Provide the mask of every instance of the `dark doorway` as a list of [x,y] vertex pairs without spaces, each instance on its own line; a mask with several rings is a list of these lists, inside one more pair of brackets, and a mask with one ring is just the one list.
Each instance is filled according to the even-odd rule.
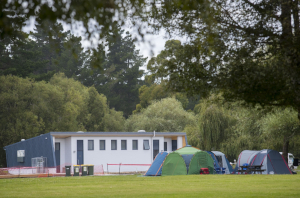
[[178,150],[177,149],[177,140],[172,140],[172,151]]
[[167,142],[164,142],[164,151],[167,151]]
[[79,165],[84,164],[83,157],[83,140],[77,140],[77,165]]
[[153,140],[153,160],[159,152],[159,140]]
[[56,141],[55,146],[55,152],[56,166],[56,172],[59,173],[60,173],[60,143],[57,143]]

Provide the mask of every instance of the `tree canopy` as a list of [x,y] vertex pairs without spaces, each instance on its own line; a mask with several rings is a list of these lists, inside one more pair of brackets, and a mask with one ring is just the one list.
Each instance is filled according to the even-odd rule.
[[180,102],[173,98],[165,98],[158,101],[154,102],[145,109],[144,109],[139,113],[131,115],[125,122],[125,131],[136,131],[141,130],[161,132],[179,132],[184,130],[185,126],[190,125],[194,126],[196,123],[195,117],[193,113],[187,112],[184,110]]
[[[210,85],[212,89],[217,89],[223,92],[226,100],[242,100],[248,103],[266,105],[282,106],[287,107],[292,105],[298,112],[298,119],[300,119],[300,92],[299,88],[300,70],[300,63],[299,59],[300,51],[300,44],[299,1],[288,0],[284,1],[272,1],[268,0],[256,1],[243,0],[239,2],[223,0],[191,1],[165,1],[150,14],[153,21],[153,26],[166,28],[170,32],[178,32],[189,36],[190,42],[183,46],[196,52],[189,58],[190,62],[181,60],[184,64],[174,64],[167,62],[169,64],[159,64],[158,74],[170,79],[169,84],[171,88],[194,93],[204,89],[205,84]],[[288,145],[286,141],[283,151],[287,151]],[[285,157],[288,154],[284,152]]]

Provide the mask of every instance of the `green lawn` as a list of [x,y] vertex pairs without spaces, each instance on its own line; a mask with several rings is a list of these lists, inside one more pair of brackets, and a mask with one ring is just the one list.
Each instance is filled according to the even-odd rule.
[[139,175],[121,176],[96,176],[74,177],[27,178],[5,179],[0,179],[0,197],[91,197],[300,197],[300,174],[296,175],[198,175],[176,176],[150,177],[144,177]]

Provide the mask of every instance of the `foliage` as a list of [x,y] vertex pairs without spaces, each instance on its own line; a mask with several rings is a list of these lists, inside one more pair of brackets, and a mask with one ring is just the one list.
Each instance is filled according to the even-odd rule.
[[[202,139],[201,137],[199,124],[197,122],[197,124],[193,126],[194,125],[189,125],[185,126],[185,127],[183,131],[184,132],[187,134],[187,140],[188,144],[194,146],[194,147],[202,149]],[[198,121],[198,120],[199,119],[195,120]]]
[[[286,109],[276,109],[263,118],[260,122],[261,124],[261,129],[263,133],[266,137],[266,143],[267,148],[276,148],[276,144],[274,144],[274,142],[278,144],[279,143],[283,143],[283,146],[287,141],[287,144],[296,137],[300,135],[300,124],[298,119],[297,118],[297,113],[294,109],[288,108],[284,108]],[[286,149],[287,148],[283,147],[282,151]]]
[[81,45],[81,37],[75,37],[69,32],[63,32],[63,28],[61,24],[57,23],[52,23],[48,21],[42,21],[38,18],[37,21],[35,31],[29,34],[19,31],[15,38],[5,37],[7,38],[2,39],[0,50],[1,75],[6,75],[10,74],[22,77],[28,77],[33,78],[36,80],[44,80],[48,81],[56,72],[63,72],[68,77],[72,77],[76,78],[80,73],[85,60],[89,54],[84,51]]
[[[205,90],[210,89],[223,92],[224,98],[228,101],[241,100],[254,105],[259,104],[263,106],[271,105],[285,107],[292,107],[298,111],[298,119],[300,119],[300,98],[299,81],[300,73],[299,66],[300,44],[299,1],[288,0],[284,1],[254,1],[242,0],[237,2],[233,1],[221,0],[189,1],[177,0],[173,1],[161,1],[153,6],[146,20],[155,28],[165,27],[168,32],[185,35],[189,38],[189,42],[175,49],[183,51],[178,54],[171,52],[172,57],[168,56],[164,61],[155,61],[150,65],[155,69],[156,77],[169,78],[169,87],[175,90],[184,91],[192,94],[201,92],[201,96],[205,96]],[[284,155],[287,159],[288,146],[285,144]],[[171,48],[167,47],[158,57],[162,55]]]
[[104,119],[103,117],[104,123],[104,130],[110,132],[120,132],[124,131],[125,118],[123,117],[123,113],[119,111],[113,110],[115,109],[111,109],[110,108],[109,113],[105,114]]
[[36,42],[30,39],[28,34],[20,31],[16,36],[12,39],[8,37],[1,39],[0,56],[0,62],[1,68],[0,75],[6,75],[10,74],[15,75],[21,77],[27,77],[31,75],[35,71],[43,67],[48,62],[41,58],[42,53],[38,46]]
[[176,91],[185,91],[188,93],[192,93],[204,97],[208,95],[212,86],[211,82],[212,80],[212,71],[207,70],[208,64],[200,64],[204,55],[200,53],[198,48],[191,45],[186,44],[182,45],[180,41],[176,40],[170,40],[165,43],[165,48],[157,57],[153,57],[148,63],[147,68],[152,74],[152,75],[159,79],[164,79],[168,82],[167,87],[172,89]]
[[182,107],[180,102],[173,98],[166,98],[159,101],[154,102],[145,109],[139,113],[131,116],[126,120],[125,125],[125,131],[136,131],[141,130],[161,132],[181,132],[188,125],[194,126],[196,124],[196,120],[194,114],[185,111]]
[[198,123],[201,140],[201,148],[205,150],[220,150],[223,142],[225,142],[231,136],[233,131],[232,128],[235,125],[236,119],[229,114],[231,113],[220,105],[212,104],[204,100],[199,104],[201,109],[198,115],[199,116]]
[[[21,138],[29,138],[38,135],[45,128],[43,119],[39,118],[37,115],[32,112],[33,105],[29,105],[33,103],[33,90],[32,88],[34,83],[28,79],[24,79],[13,76],[9,76],[5,77],[1,76],[0,79],[0,95],[1,93],[0,102],[0,147],[2,148],[5,146],[16,142],[21,140]],[[1,149],[0,154],[1,165],[5,165],[5,158],[6,160],[5,151]]]
[[135,106],[139,101],[138,94],[138,90],[142,83],[141,77],[143,76],[143,70],[140,70],[146,60],[143,56],[139,55],[139,50],[136,50],[133,40],[129,32],[125,32],[125,34],[123,37],[124,31],[120,27],[116,27],[106,38],[108,50],[106,56],[102,65],[103,72],[95,78],[95,87],[99,93],[103,93],[108,99],[110,108],[114,108],[118,111],[123,111],[125,117],[129,116],[135,108]]
[[[55,22],[58,20],[62,21],[67,24],[74,25],[80,25],[84,27],[87,35],[90,37],[95,34],[99,34],[101,39],[109,31],[116,22],[119,22],[121,26],[130,12],[131,14],[140,10],[144,2],[143,0],[114,0],[110,1],[92,0],[88,0],[83,3],[80,1],[72,1],[56,0],[51,2],[38,0],[28,1],[27,0],[21,1],[11,0],[13,1],[3,0],[1,3],[0,8],[2,15],[0,19],[0,37],[11,36],[15,32],[16,27],[25,26],[25,20],[31,17],[39,18],[43,21],[47,21]],[[23,16],[15,23],[11,23],[11,20],[15,18],[15,16]],[[15,13],[4,12],[8,10]]]
[[173,97],[180,101],[182,105],[184,108],[188,105],[189,101],[186,95],[181,93],[175,93],[171,91],[168,90],[163,81],[159,84],[153,84],[149,86],[145,85],[141,86],[139,90],[139,96],[140,102],[141,103],[137,104],[136,109],[133,113],[137,113],[141,111],[141,109],[146,108],[155,100],[161,100],[162,98]]
[[[114,110],[109,110],[106,97],[99,94],[94,87],[87,88],[77,81],[73,79],[69,79],[60,73],[53,76],[48,83],[44,81],[36,82],[28,78],[25,79],[14,76],[0,76],[0,129],[0,148],[19,141],[24,138],[27,139],[35,136],[53,131],[123,131],[124,119],[122,113]],[[3,149],[0,153],[1,166],[5,164],[5,153]]]
[[235,123],[232,127],[232,134],[222,144],[222,151],[226,154],[228,158],[232,161],[238,157],[241,151],[246,150],[260,150],[265,149],[270,147],[265,147],[264,142],[265,144],[265,138],[262,134],[259,121],[268,113],[258,108],[251,108],[242,106],[240,102],[236,102],[228,105],[226,108],[229,112],[231,116],[235,119]]
[[[245,106],[240,101],[234,102],[226,102],[222,96],[213,94],[207,99],[202,99],[200,103],[196,105],[194,110],[197,117],[197,127],[188,127],[184,130],[187,132],[189,141],[190,144],[204,150],[219,150],[225,153],[228,159],[232,161],[237,158],[241,151],[246,150],[258,150],[265,149],[265,138],[262,134],[259,122],[269,111],[265,109],[256,108]],[[274,140],[273,144],[275,144]]]

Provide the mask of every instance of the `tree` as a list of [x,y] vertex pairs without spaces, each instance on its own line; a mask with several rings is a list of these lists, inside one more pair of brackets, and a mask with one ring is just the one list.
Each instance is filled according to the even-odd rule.
[[103,64],[103,72],[96,81],[98,81],[96,87],[99,93],[103,93],[108,99],[110,108],[114,108],[118,111],[123,111],[125,117],[129,116],[135,108],[135,106],[139,101],[138,90],[142,83],[141,77],[143,76],[143,70],[140,70],[146,60],[143,56],[139,55],[139,50],[135,49],[134,41],[128,31],[123,37],[124,31],[119,28],[121,27],[116,27],[106,38],[108,48],[108,52],[106,56],[105,62]]
[[109,109],[107,104],[107,100],[105,96],[101,94],[100,95],[94,87],[90,87],[88,91],[89,95],[87,108],[88,108],[89,116],[87,120],[85,125],[87,131],[105,131],[105,125],[103,120],[105,116],[105,115],[109,113]]
[[61,72],[63,73],[69,78],[79,79],[79,77],[78,77],[82,72],[83,68],[87,61],[89,54],[88,52],[84,50],[81,44],[81,37],[77,37],[68,32],[68,34],[65,41],[63,42],[63,46],[61,50],[61,54],[54,59],[52,60],[55,64],[54,70],[57,72]]
[[[284,143],[288,142],[289,143],[298,133],[299,135],[300,125],[296,115],[298,113],[293,109],[289,108],[281,109],[282,108],[277,108],[266,116],[260,121],[261,125],[261,129],[264,134],[266,137],[266,143],[269,148],[273,148],[277,145],[276,143],[280,142]],[[285,152],[289,152],[287,151],[282,151]]]
[[81,45],[81,37],[76,37],[69,32],[63,32],[62,24],[56,23],[52,23],[48,21],[42,21],[38,18],[37,21],[35,32],[29,34],[19,31],[14,38],[7,37],[2,40],[0,50],[1,55],[0,61],[1,67],[0,74],[5,75],[11,74],[22,77],[29,77],[34,78],[37,80],[48,80],[57,72],[61,72],[65,73],[67,77],[72,77],[76,78],[82,68],[87,57],[87,53],[83,49]]
[[[223,0],[189,1],[176,0],[163,2],[158,6],[154,6],[149,18],[155,28],[165,27],[168,32],[178,32],[186,35],[190,38],[190,42],[184,46],[196,52],[184,64],[176,65],[169,63],[165,65],[159,65],[163,72],[157,72],[162,75],[169,75],[170,88],[184,90],[191,93],[196,93],[205,88],[205,84],[224,92],[224,96],[227,101],[234,100],[242,100],[247,103],[254,104],[281,106],[286,107],[291,106],[298,111],[298,119],[300,119],[300,93],[299,82],[300,72],[299,68],[300,64],[299,56],[300,52],[299,1],[288,0],[284,1],[252,1],[244,0],[236,2]],[[285,142],[283,151],[288,151],[288,142]],[[288,154],[283,152],[286,159]]]
[[[31,32],[31,35],[36,42],[41,53],[41,58],[47,63],[41,68],[35,70],[32,76],[33,77],[38,80],[45,80],[49,81],[52,76],[56,73],[59,67],[59,63],[64,59],[61,57],[63,52],[65,48],[64,44],[67,40],[67,36],[71,33],[69,32],[63,32],[63,28],[61,24],[57,22],[48,21],[42,20],[38,18],[35,27],[34,32]],[[80,50],[78,55],[80,56]],[[65,64],[64,67],[68,67]],[[69,59],[72,57],[70,55]]]
[[[21,139],[25,138],[25,139],[39,135],[45,128],[44,121],[37,116],[32,110],[32,103],[34,103],[33,97],[33,87],[34,83],[28,79],[24,79],[14,76],[8,75],[10,76],[0,76],[0,91],[1,95],[0,104],[0,147],[4,148],[3,147],[21,140]],[[2,148],[0,151],[0,166],[6,166],[6,157],[5,152]]]
[[204,100],[199,104],[201,109],[199,115],[198,123],[201,141],[201,148],[205,150],[222,150],[222,143],[226,142],[228,138],[232,135],[232,128],[235,124],[236,120],[234,117],[230,116],[230,113],[224,108],[215,104],[211,104]]
[[139,91],[139,95],[140,103],[136,105],[136,110],[133,111],[133,113],[137,113],[141,111],[143,109],[148,107],[152,102],[156,100],[160,100],[164,98],[173,97],[175,98],[182,103],[183,108],[187,110],[187,106],[189,105],[190,109],[194,109],[195,103],[194,105],[190,104],[193,102],[191,98],[187,98],[186,94],[173,92],[167,89],[166,84],[162,81],[159,85],[155,83],[150,85],[151,86],[144,85],[140,87]]
[[125,118],[123,116],[123,112],[117,111],[111,108],[107,114],[106,113],[103,119],[104,125],[104,131],[113,132],[123,132],[124,130]]
[[189,112],[186,112],[183,108],[180,102],[173,98],[166,98],[159,101],[154,102],[141,112],[130,116],[125,123],[125,131],[136,131],[141,130],[161,132],[181,132],[188,125],[194,126],[196,124],[196,120],[194,114]]
[[[208,71],[206,66],[204,63],[203,65],[199,64],[202,55],[199,50],[195,47],[191,45],[182,45],[180,41],[176,40],[170,40],[165,43],[165,48],[157,57],[153,57],[148,63],[147,68],[157,79],[164,79],[168,82],[167,87],[172,90],[181,92],[184,91],[194,94],[195,93],[200,95],[203,97],[208,96],[212,87],[211,80],[212,82],[212,71]],[[194,77],[197,76],[197,78]]]
[[[26,25],[24,22],[27,18],[23,16],[18,16],[15,11],[9,10],[1,10],[2,20],[6,16],[10,16],[9,21],[5,21],[5,23],[8,23],[13,26],[14,31],[9,35],[0,35],[0,75],[6,75],[10,74],[15,75],[22,77],[28,77],[34,71],[42,67],[46,62],[41,59],[41,53],[36,43],[32,40],[28,34],[22,31],[22,26]],[[11,29],[4,30],[0,28],[0,34],[4,31],[10,31]],[[4,25],[8,25],[8,24],[1,24]]]

